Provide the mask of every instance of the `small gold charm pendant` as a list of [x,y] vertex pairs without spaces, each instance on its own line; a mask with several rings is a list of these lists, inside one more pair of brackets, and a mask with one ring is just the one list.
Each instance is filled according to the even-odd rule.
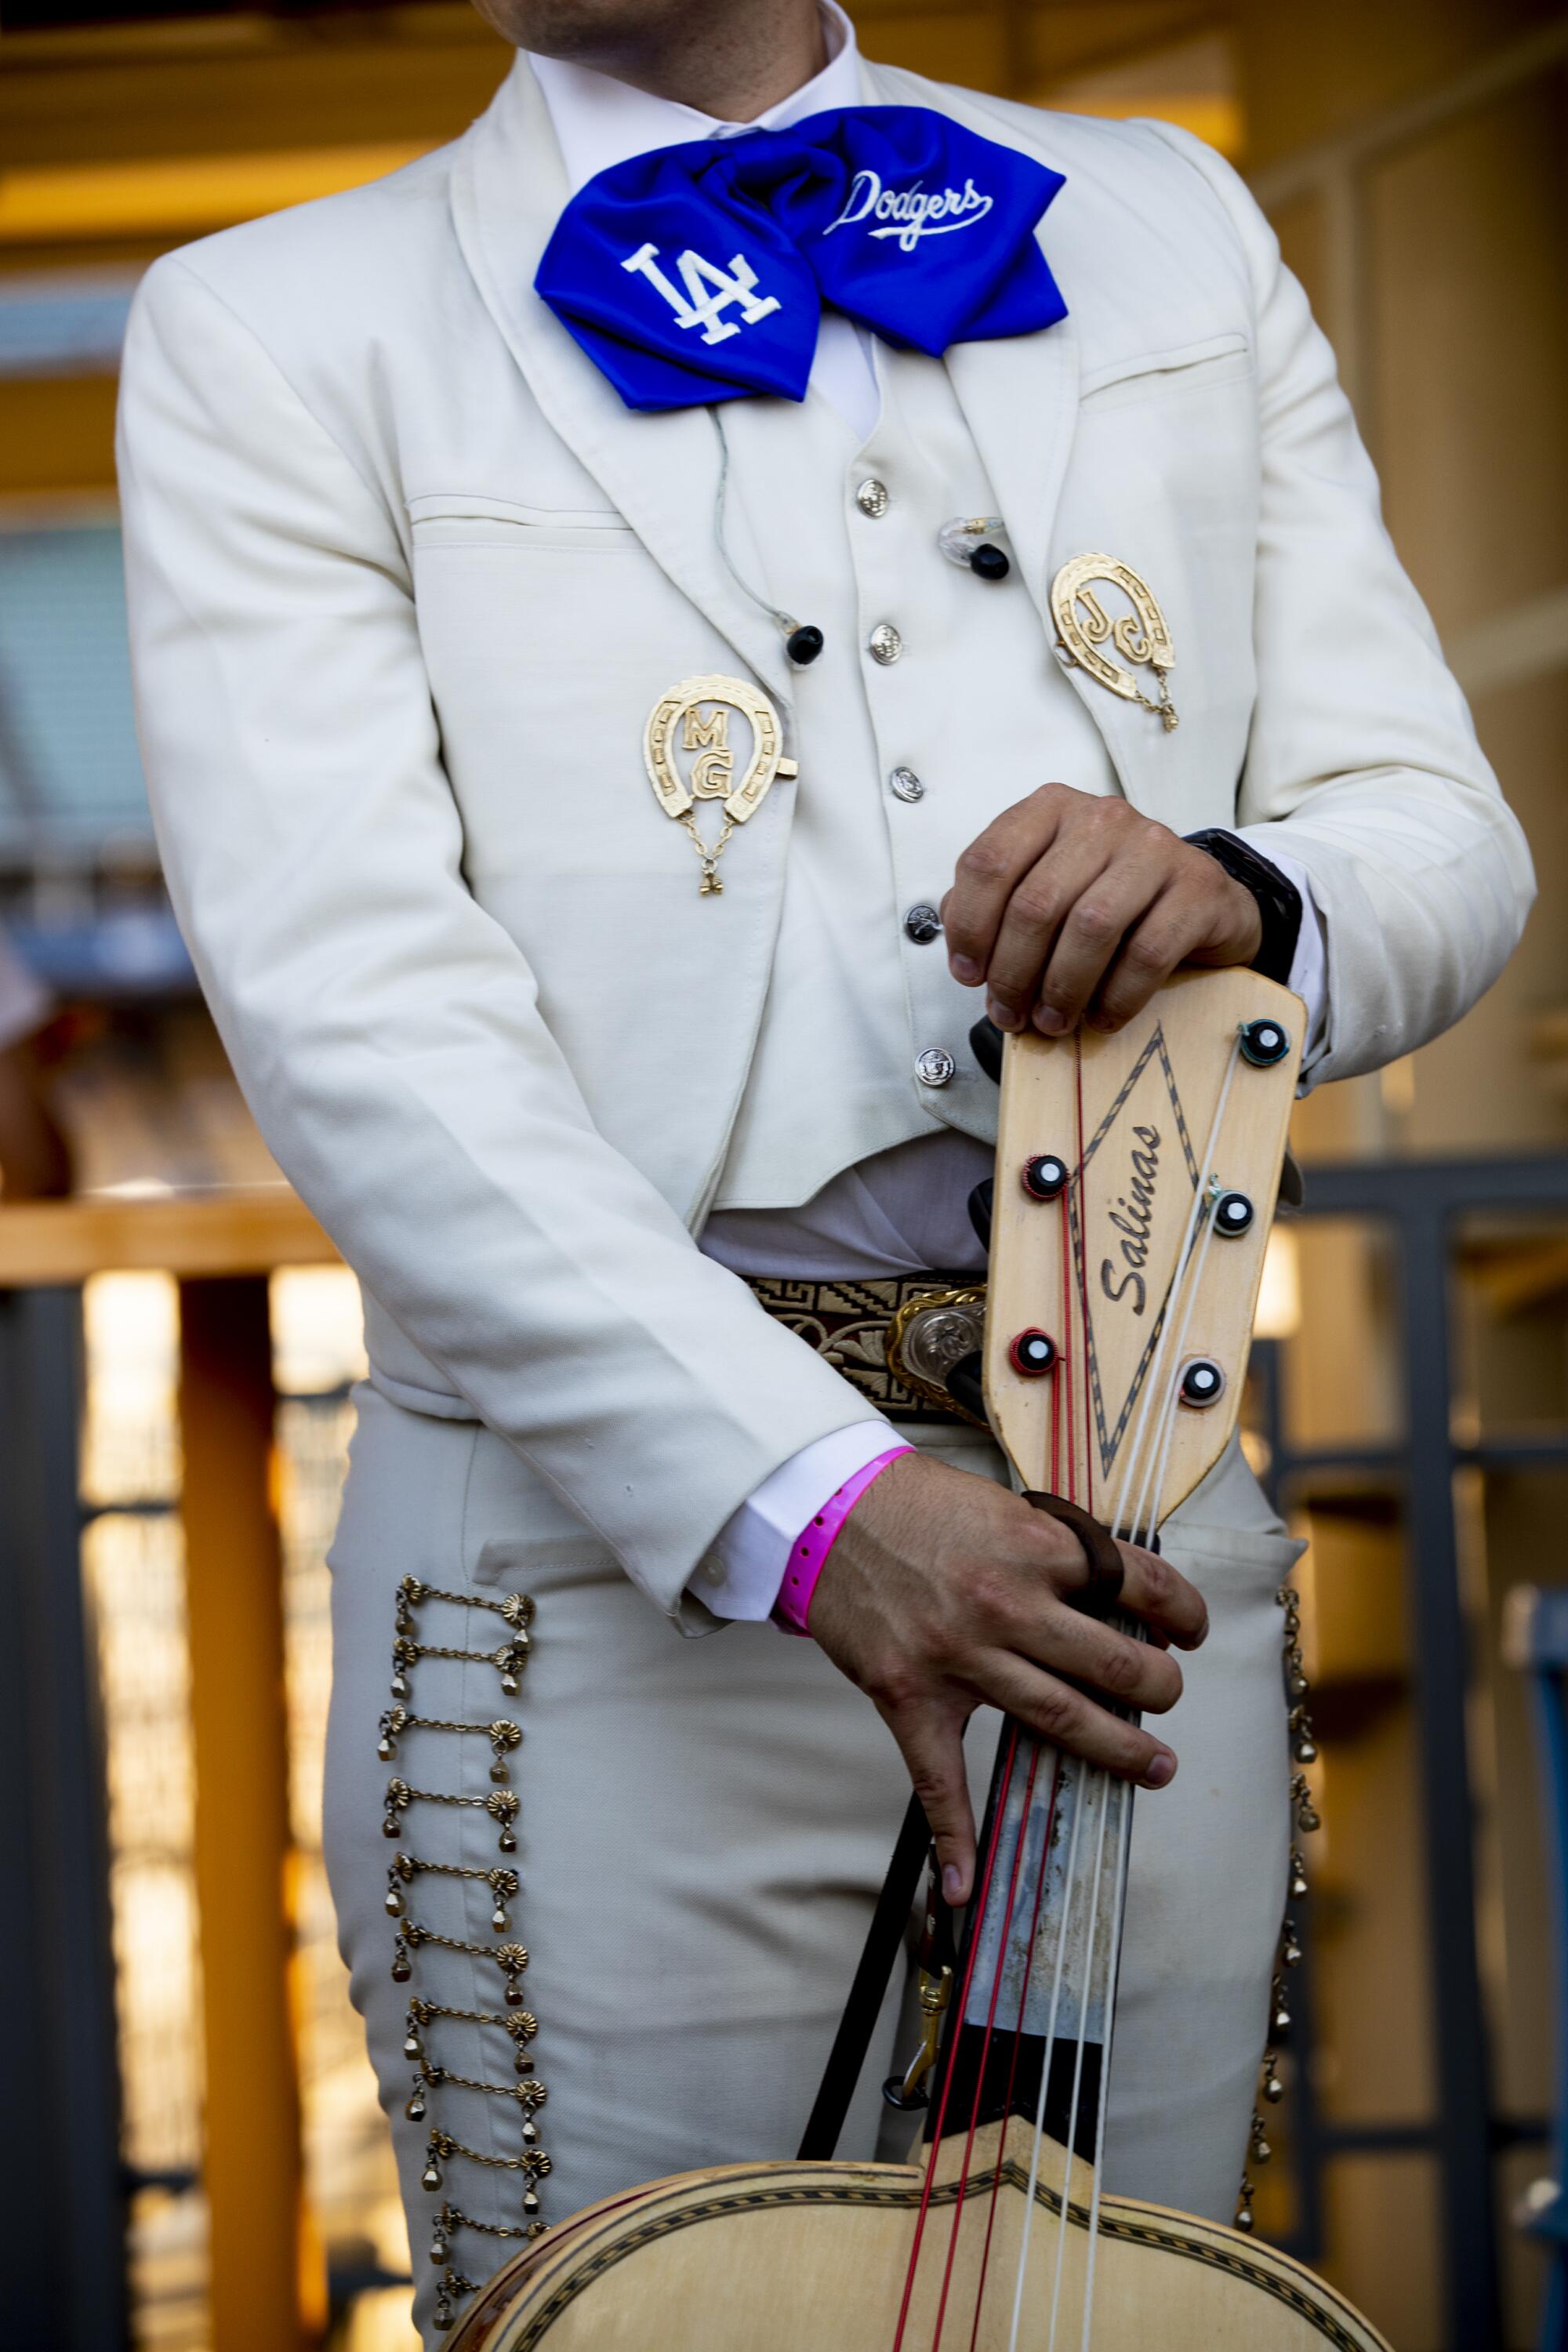
[[[1127,564],[1103,554],[1087,553],[1070,559],[1057,573],[1050,590],[1051,609],[1058,629],[1058,644],[1068,666],[1079,666],[1106,688],[1159,715],[1167,732],[1180,721],[1169,694],[1167,679],[1174,659],[1169,628],[1158,602],[1142,578]],[[1109,639],[1134,667],[1147,666],[1155,676],[1156,698],[1150,698],[1134,677],[1100,650]],[[1133,609],[1112,621],[1090,583],[1101,582],[1121,591]]]
[[[681,680],[659,698],[649,714],[644,735],[645,766],[660,805],[688,833],[702,864],[699,896],[723,894],[716,865],[736,827],[746,823],[761,805],[776,777],[795,778],[798,763],[782,756],[782,724],[768,698],[747,681],[720,675],[702,675]],[[701,838],[693,813],[695,801],[717,799],[723,804],[723,824],[711,845]],[[731,712],[744,718],[751,730],[751,753],[737,778],[735,749],[729,739]],[[687,779],[675,758],[678,728],[680,750],[695,755]]]

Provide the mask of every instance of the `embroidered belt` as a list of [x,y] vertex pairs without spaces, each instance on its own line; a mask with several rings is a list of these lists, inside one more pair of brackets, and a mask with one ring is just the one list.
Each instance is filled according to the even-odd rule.
[[893,1422],[942,1418],[984,1427],[984,1423],[955,1403],[944,1383],[948,1370],[983,1346],[985,1286],[962,1276],[933,1273],[911,1276],[824,1280],[749,1276],[749,1286],[763,1308],[834,1366],[879,1411]]

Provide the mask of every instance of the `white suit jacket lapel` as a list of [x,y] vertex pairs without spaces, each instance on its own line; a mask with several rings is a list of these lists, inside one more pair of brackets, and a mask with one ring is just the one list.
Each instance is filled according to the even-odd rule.
[[781,705],[792,703],[790,672],[780,633],[729,576],[713,531],[720,450],[710,416],[700,407],[653,415],[632,413],[532,289],[536,269],[569,192],[544,100],[525,58],[520,57],[489,109],[469,133],[455,163],[452,203],[458,242],[477,285],[547,419],[595,478],[667,574],[718,629]]

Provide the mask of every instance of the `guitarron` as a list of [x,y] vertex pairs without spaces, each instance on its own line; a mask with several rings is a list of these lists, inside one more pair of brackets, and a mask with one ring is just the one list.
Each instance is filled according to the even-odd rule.
[[[1373,2327],[1312,2273],[1241,2231],[1110,2194],[1100,2180],[1133,1790],[1006,1721],[999,1743],[972,1903],[956,1948],[942,1906],[929,1896],[921,1986],[928,2044],[889,2095],[927,2113],[920,2159],[906,2165],[803,2160],[735,2164],[670,2177],[583,2210],[517,2256],[481,2291],[450,2340],[455,2352],[1388,2352]],[[1021,1484],[1144,1543],[1219,1457],[1235,1427],[1299,1061],[1303,1008],[1287,991],[1246,971],[1181,973],[1119,1034],[1005,1041],[983,1368],[984,1412]],[[1108,1316],[1099,1303],[1120,1285],[1137,1286],[1145,1312]],[[954,1369],[953,1395],[976,1399],[973,1363]]]

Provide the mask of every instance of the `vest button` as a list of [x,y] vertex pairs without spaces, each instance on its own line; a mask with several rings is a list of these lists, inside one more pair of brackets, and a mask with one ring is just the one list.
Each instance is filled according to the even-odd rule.
[[889,666],[899,659],[903,649],[900,633],[892,624],[884,622],[873,628],[868,641],[868,650],[876,661],[884,666]]
[[889,781],[889,788],[893,794],[902,802],[911,803],[919,801],[923,795],[926,788],[921,778],[908,766],[900,765],[891,771]]
[[887,512],[889,503],[889,495],[884,483],[872,478],[860,482],[855,492],[856,502],[862,513],[872,519],[880,519]]
[[929,903],[920,903],[909,908],[903,919],[903,929],[910,940],[918,944],[928,944],[941,935],[942,927],[938,910]]
[[956,1064],[952,1054],[943,1048],[932,1047],[921,1052],[915,1062],[915,1075],[922,1085],[933,1088],[946,1086],[955,1075]]

